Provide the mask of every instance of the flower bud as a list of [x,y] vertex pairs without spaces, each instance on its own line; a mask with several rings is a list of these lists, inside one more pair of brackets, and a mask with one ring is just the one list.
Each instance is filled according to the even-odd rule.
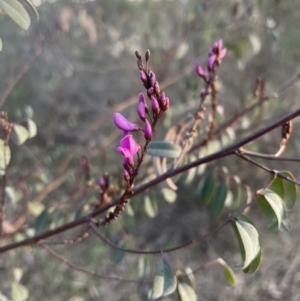
[[138,131],[140,129],[138,125],[136,124],[134,124],[127,120],[124,116],[119,113],[114,113],[114,122],[117,127],[122,130],[128,132]]
[[150,70],[149,74],[150,82],[150,87],[153,87],[155,83],[156,79],[156,77],[153,71]]
[[159,105],[161,109],[165,106],[165,101],[166,99],[165,92],[162,92],[159,97]]
[[147,78],[146,74],[142,69],[140,72],[140,78],[141,80],[144,84],[147,83]]
[[148,120],[146,118],[144,126],[144,136],[146,140],[150,140],[152,137],[152,127]]
[[153,113],[158,114],[159,110],[159,105],[157,99],[153,96],[151,96],[152,108]]
[[125,168],[123,172],[123,177],[126,182],[128,182],[130,180],[130,176],[127,170]]
[[147,63],[150,59],[151,55],[150,54],[150,50],[148,49],[145,54],[145,59]]
[[107,186],[107,182],[105,178],[103,177],[102,176],[99,180],[99,186],[100,186],[102,190],[106,190]]
[[204,78],[204,72],[200,64],[198,63],[200,62],[196,62],[195,65],[194,69],[197,75],[200,77]]
[[138,114],[140,118],[144,123],[146,118],[146,114],[145,103],[143,102],[139,102],[138,109]]
[[216,55],[214,54],[210,56],[207,63],[207,67],[209,71],[212,71],[216,60]]
[[135,55],[138,60],[141,60],[142,57],[141,56],[139,52],[140,51],[135,51]]
[[165,103],[162,108],[163,111],[166,111],[169,107],[169,98],[167,97],[166,96]]
[[160,88],[158,83],[157,80],[154,84],[154,94],[155,92],[158,96],[160,93]]
[[150,99],[151,97],[152,96],[154,92],[154,88],[152,87],[150,87],[147,91],[147,95]]

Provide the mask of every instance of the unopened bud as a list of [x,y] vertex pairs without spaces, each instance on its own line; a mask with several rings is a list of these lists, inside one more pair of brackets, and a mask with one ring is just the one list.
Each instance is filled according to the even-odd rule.
[[160,108],[163,108],[165,105],[166,98],[165,93],[166,92],[163,92],[160,94],[159,101]]
[[154,88],[152,87],[150,87],[147,91],[147,95],[150,99],[151,97],[152,96],[154,92]]
[[207,65],[209,71],[212,71],[216,60],[216,55],[214,54],[210,56],[208,60]]
[[144,126],[144,136],[146,140],[150,140],[152,137],[152,127],[148,120],[146,118]]
[[159,94],[160,94],[160,87],[157,81],[155,81],[154,86],[154,93]]
[[140,51],[135,51],[135,55],[138,60],[141,60],[142,58],[139,52]]
[[149,72],[150,82],[150,86],[153,87],[155,83],[156,79],[156,77],[153,71],[151,71]]
[[140,72],[140,78],[141,80],[144,84],[147,83],[147,78],[146,74],[142,69]]
[[200,77],[204,78],[204,74],[205,75],[203,70],[200,64],[198,63],[200,62],[196,62],[195,65],[194,69],[197,75]]
[[146,63],[147,62],[150,60],[151,55],[150,54],[150,50],[148,49],[145,54]]
[[169,99],[170,98],[166,97],[164,106],[162,108],[163,111],[166,111],[169,107]]
[[159,110],[159,105],[157,99],[153,96],[151,96],[152,108],[153,113],[158,114]]
[[130,180],[130,176],[127,170],[125,168],[123,172],[123,177],[126,182],[128,182]]

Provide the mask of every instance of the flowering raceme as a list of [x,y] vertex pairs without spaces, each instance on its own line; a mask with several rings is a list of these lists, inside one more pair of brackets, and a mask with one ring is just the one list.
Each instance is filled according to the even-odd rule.
[[[135,162],[134,157],[138,153],[137,169],[140,167],[147,150],[147,148],[152,138],[154,127],[161,116],[169,107],[169,99],[161,90],[159,84],[156,80],[155,73],[149,68],[150,52],[149,50],[145,53],[146,65],[143,65],[142,59],[140,54],[136,51],[136,56],[138,60],[138,65],[140,73],[140,78],[143,83],[146,90],[149,101],[151,101],[151,106],[148,110],[147,102],[143,93],[138,94],[138,101],[137,112],[140,119],[144,124],[143,127],[131,122],[118,112],[114,113],[114,123],[119,129],[123,131],[123,135],[117,150],[123,157],[124,175],[124,179],[132,184],[138,171],[134,169]],[[143,131],[145,140],[144,146],[142,147],[135,141],[131,133],[137,131]]]
[[213,72],[217,66],[218,68],[222,62],[222,60],[226,54],[227,51],[226,48],[223,48],[223,41],[220,39],[214,43],[212,47],[209,51],[209,53],[207,63],[207,70],[203,70],[201,66],[198,62],[196,62],[194,70],[195,70],[196,74],[200,77],[205,81],[209,81],[209,72]]

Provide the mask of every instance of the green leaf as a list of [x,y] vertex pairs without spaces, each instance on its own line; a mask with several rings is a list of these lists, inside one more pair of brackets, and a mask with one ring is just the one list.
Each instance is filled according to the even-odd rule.
[[[189,185],[194,179],[196,175],[197,171],[197,168],[192,168],[187,171],[189,172],[187,172],[185,177],[184,182],[185,185]],[[196,156],[190,155],[189,158],[188,162],[192,162],[196,160],[197,159]]]
[[19,283],[15,282],[13,282],[11,286],[11,291],[12,301],[23,301],[27,300],[29,296],[29,292],[27,288],[23,285]]
[[177,197],[177,193],[174,191],[168,188],[163,188],[161,191],[161,192],[163,195],[165,200],[170,203],[174,203],[175,202]]
[[224,276],[227,281],[231,286],[235,287],[237,282],[236,277],[233,271],[230,267],[222,258],[218,258],[217,260],[220,265],[222,265],[223,269]]
[[180,301],[197,301],[197,296],[193,288],[189,285],[185,283],[179,283],[177,288]]
[[283,203],[283,202],[280,196],[271,190],[267,189],[262,189],[258,191],[257,192],[257,200],[262,210],[267,217],[270,221],[272,223],[274,223],[274,220],[277,220],[277,228],[279,229],[281,225],[282,220],[284,216],[285,209]]
[[241,185],[241,181],[239,177],[237,176],[233,176],[235,177],[230,178],[232,183],[233,181],[235,185],[234,185],[236,189],[235,190],[233,194],[234,194],[233,201],[232,199],[232,204],[229,206],[231,210],[236,210],[241,204],[243,197],[243,190]]
[[147,194],[144,199],[144,208],[145,212],[149,218],[154,218],[157,214],[158,212],[157,205],[154,200],[153,202],[151,199]]
[[[111,258],[112,262],[116,263],[114,264],[120,264],[123,259],[126,253],[127,252],[121,251],[123,250],[113,249],[111,254]],[[126,248],[126,242],[122,241],[118,244],[118,247],[122,248]]]
[[29,133],[29,137],[27,138],[32,138],[36,136],[37,132],[37,127],[34,121],[30,119],[27,119],[27,128]]
[[255,258],[251,263],[249,266],[244,269],[243,270],[244,273],[251,274],[255,273],[258,269],[260,265],[262,258],[262,254],[261,249]]
[[10,149],[8,145],[5,146],[5,144],[4,140],[0,139],[0,175],[4,175],[5,173],[6,166],[9,164],[11,157],[11,153]]
[[16,204],[16,197],[15,192],[13,188],[9,186],[6,186],[5,188],[5,192],[6,196],[10,202],[14,205]]
[[39,234],[44,230],[49,218],[47,210],[44,210],[37,218],[35,221],[35,227],[36,234]]
[[215,218],[219,217],[221,214],[224,206],[228,191],[227,185],[226,181],[223,181],[218,187],[215,193],[215,195],[212,204],[211,211],[211,215]]
[[14,22],[18,24],[21,28],[26,29],[30,28],[29,27],[31,22],[30,17],[28,13],[23,6],[23,5],[16,0],[0,0],[0,6]]
[[[279,195],[285,203],[288,209],[292,209],[294,207],[297,197],[297,185],[287,181],[277,176],[276,177],[271,186],[270,185],[270,189]],[[289,172],[285,171],[287,172],[280,172],[279,174],[288,178],[292,180],[295,180],[294,176]],[[271,175],[271,178],[274,179],[275,175]]]
[[210,172],[205,179],[201,189],[200,192],[200,200],[203,205],[208,205],[212,197],[214,190],[216,179],[215,181],[215,176],[213,172]]
[[176,278],[168,262],[163,258],[161,258],[158,263],[154,280],[152,289],[149,291],[148,296],[149,299],[156,299],[170,294],[174,292],[176,288],[177,283]]
[[37,216],[41,214],[45,208],[45,207],[42,203],[36,202],[30,202],[29,204],[28,202],[28,207],[29,211],[32,215]]
[[150,143],[147,151],[149,155],[154,156],[160,157],[175,158],[179,157],[179,156],[181,153],[181,147],[175,144],[169,142],[163,141],[156,141]]
[[19,283],[23,275],[23,270],[20,268],[14,268],[13,270],[14,278],[16,283]]
[[183,283],[185,283],[194,288],[195,286],[195,278],[193,272],[193,271],[190,267],[186,267],[183,271],[183,269],[176,271],[176,275],[178,282]]
[[149,271],[150,271],[150,267],[149,262],[146,256],[142,255],[139,257],[138,264],[138,279],[141,279],[148,275]]
[[18,143],[20,145],[24,143],[29,137],[29,133],[25,127],[21,125],[17,124],[14,124],[13,129],[17,137]]
[[129,202],[127,205],[126,203],[125,210],[126,214],[131,217],[133,217],[135,214],[131,204]]
[[232,225],[238,240],[239,245],[242,259],[243,260],[242,269],[243,269],[247,268],[256,257],[260,250],[259,237],[258,233],[254,226],[250,223],[240,220],[236,220]]
[[31,0],[24,0],[30,7],[35,15],[37,19],[38,21],[39,19],[39,15],[37,10],[33,3],[32,4]]
[[1,52],[3,48],[2,39],[0,37],[0,52]]

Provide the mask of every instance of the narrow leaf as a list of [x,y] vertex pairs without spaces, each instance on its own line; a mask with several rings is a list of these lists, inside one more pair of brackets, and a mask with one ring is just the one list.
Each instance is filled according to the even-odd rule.
[[162,157],[173,158],[177,158],[181,153],[181,147],[175,144],[169,142],[163,141],[156,141],[150,143],[147,151],[149,155],[153,156]]
[[29,134],[29,138],[32,138],[36,136],[37,132],[37,127],[34,121],[30,119],[27,119],[27,126]]
[[179,283],[178,286],[178,293],[180,301],[197,301],[197,296],[193,288],[189,285],[185,283]]
[[11,290],[12,300],[15,301],[23,301],[27,300],[29,296],[29,292],[27,288],[23,285],[19,283],[15,282],[13,282],[11,286]]
[[258,269],[260,265],[262,258],[262,254],[261,249],[255,258],[251,263],[249,266],[244,269],[243,268],[244,273],[251,274],[255,273]]
[[21,28],[26,29],[30,28],[29,27],[31,22],[30,17],[28,13],[23,6],[23,5],[16,0],[0,0],[0,6],[14,22],[18,24]]
[[262,210],[267,217],[270,221],[272,223],[274,223],[274,220],[277,220],[277,227],[279,230],[283,218],[285,209],[281,198],[279,195],[268,189],[262,189],[257,192],[258,198],[257,196],[257,200]]
[[8,145],[5,146],[5,144],[4,140],[0,139],[0,175],[4,175],[6,167],[9,163],[11,158],[11,153],[10,149]]
[[14,205],[16,204],[16,197],[14,189],[10,186],[6,186],[5,189],[5,193],[9,201]]
[[24,0],[30,7],[32,10],[37,19],[38,21],[39,19],[39,15],[37,10],[33,3],[32,4],[31,0]]
[[235,287],[237,282],[236,277],[233,271],[230,267],[222,258],[218,258],[218,263],[223,266],[223,270],[224,276],[227,281],[231,286]]
[[[116,263],[114,264],[120,264],[123,259],[126,253],[127,252],[121,251],[123,250],[113,249],[111,253],[111,258],[112,262]],[[126,248],[126,242],[122,241],[117,245],[121,248]]]
[[[285,203],[288,209],[292,209],[294,207],[297,197],[297,185],[287,181],[277,176],[270,187],[270,189],[279,195]],[[284,176],[292,180],[295,180],[294,176],[289,172],[280,172],[280,175]],[[272,179],[274,179],[275,175],[271,175]]]
[[2,51],[3,47],[2,39],[0,37],[0,53]]
[[213,172],[210,172],[205,179],[201,189],[200,192],[200,200],[203,205],[208,205],[212,197],[214,190],[216,179],[215,181],[215,176]]
[[35,227],[36,234],[39,234],[44,230],[49,218],[47,210],[44,210],[37,218],[35,221]]
[[25,127],[21,125],[17,124],[14,124],[13,129],[17,137],[18,143],[20,145],[24,143],[29,137],[29,133]]
[[211,212],[212,216],[215,218],[219,217],[221,214],[224,206],[228,191],[227,185],[226,181],[223,181],[218,187],[215,193],[215,195],[212,203]]
[[177,193],[174,191],[168,188],[163,188],[161,191],[163,195],[165,200],[170,203],[174,203],[175,202],[177,197]]
[[163,296],[173,293],[175,291],[177,283],[176,278],[168,262],[163,258],[161,258],[158,263],[154,280],[152,289],[150,290],[148,294],[148,298],[152,299],[156,299]]
[[254,226],[252,224],[245,222],[241,220],[238,220],[233,223],[232,224],[236,234],[239,243],[240,249],[241,254],[243,262],[242,268],[244,269],[249,266],[251,262],[255,259],[260,250],[259,237],[258,233]]
[[155,205],[154,200],[153,202],[147,194],[144,199],[144,208],[145,212],[149,218],[154,218],[157,214],[157,208],[156,203]]

